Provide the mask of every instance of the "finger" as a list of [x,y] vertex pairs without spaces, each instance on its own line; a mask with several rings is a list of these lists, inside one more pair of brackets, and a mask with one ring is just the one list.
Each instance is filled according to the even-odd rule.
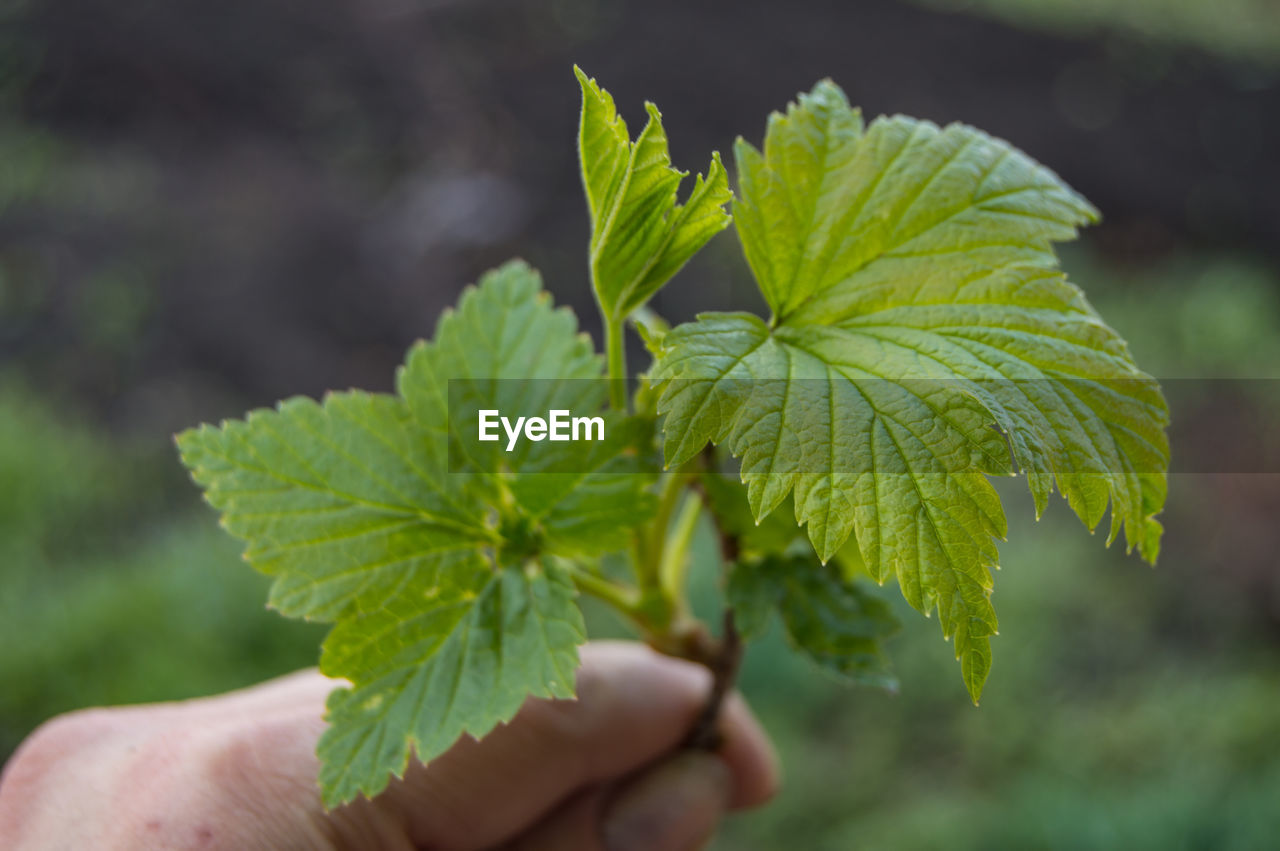
[[718,728],[721,742],[718,753],[730,768],[734,781],[730,802],[730,809],[746,809],[760,806],[772,799],[777,792],[780,781],[779,758],[771,740],[761,724],[740,694],[734,691],[726,698]]
[[[344,681],[327,678],[311,667],[247,688],[214,697],[144,707],[149,711],[162,707],[181,708],[184,712],[199,711],[228,720],[238,715],[251,716],[260,722],[270,716],[281,716],[285,721],[304,715],[310,720],[315,706],[322,707],[328,694]],[[720,753],[729,765],[736,780],[731,805],[734,809],[758,806],[770,800],[776,792],[779,772],[777,754],[767,734],[741,695],[735,692],[727,698],[722,717]],[[583,648],[583,662],[598,655],[602,662],[610,655],[603,649],[612,645],[607,642],[597,642]],[[646,647],[619,641],[616,646],[644,654],[652,653]],[[656,660],[683,663],[658,655]],[[696,666],[700,677],[706,677],[700,666]],[[307,757],[302,764],[309,765],[313,762]]]
[[604,786],[595,786],[576,793],[556,808],[540,822],[501,847],[501,851],[603,851],[603,839],[601,818],[611,790]]
[[734,780],[726,763],[718,756],[704,752],[686,751],[661,761],[608,792],[598,788],[577,795],[509,846],[509,851],[680,851],[703,846],[711,837],[729,805]]
[[[633,642],[601,642],[584,646],[575,701],[529,700],[509,725],[500,726],[479,742],[466,738],[425,767],[414,763],[403,781],[392,784],[376,803],[407,824],[412,841],[442,849],[484,848],[507,840],[539,820],[542,815],[579,789],[626,775],[675,750],[687,734],[708,695],[711,674],[702,666],[664,656]],[[725,740],[722,756],[733,780],[731,802],[742,807],[757,804],[768,797],[777,783],[776,759],[765,735],[740,698],[727,701],[721,725]]]
[[733,779],[725,762],[715,755],[703,752],[685,752],[669,759],[646,772],[623,788],[605,812],[602,827],[605,851],[681,851],[701,847],[710,839],[729,804],[733,789]]

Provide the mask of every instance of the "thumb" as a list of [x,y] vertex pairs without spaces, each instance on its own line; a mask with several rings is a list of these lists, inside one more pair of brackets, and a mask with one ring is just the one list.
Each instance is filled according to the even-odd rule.
[[685,851],[702,847],[711,837],[730,804],[734,779],[723,759],[703,751],[685,751],[656,764],[608,790],[595,788],[576,796],[513,843],[512,851]]

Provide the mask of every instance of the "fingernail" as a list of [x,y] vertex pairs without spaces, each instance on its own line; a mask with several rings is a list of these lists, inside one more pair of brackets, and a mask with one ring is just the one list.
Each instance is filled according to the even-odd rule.
[[731,774],[722,760],[710,753],[686,752],[671,758],[630,783],[610,804],[604,818],[603,831],[605,849],[611,851],[673,851],[699,847],[710,838],[728,804],[731,791]]

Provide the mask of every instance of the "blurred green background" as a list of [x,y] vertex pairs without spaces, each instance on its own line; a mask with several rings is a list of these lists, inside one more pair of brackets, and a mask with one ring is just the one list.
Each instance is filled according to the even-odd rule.
[[[265,612],[265,580],[249,570],[181,470],[170,440],[175,431],[295,394],[349,386],[388,390],[397,360],[466,282],[512,254],[527,256],[595,334],[583,253],[588,226],[576,176],[574,61],[602,80],[634,122],[646,97],[662,105],[677,165],[696,168],[740,133],[759,140],[767,112],[828,75],[869,111],[968,121],[1009,139],[1054,168],[1102,209],[1107,220],[1064,254],[1064,264],[1151,374],[1171,381],[1175,457],[1203,459],[1172,478],[1162,559],[1154,571],[1086,533],[1059,499],[1037,524],[1018,482],[1002,483],[1012,526],[995,595],[1002,626],[982,708],[971,706],[935,623],[904,610],[905,630],[890,647],[902,685],[898,695],[840,685],[793,656],[776,634],[749,651],[742,687],[780,743],[787,785],[774,806],[732,821],[717,848],[1269,848],[1280,835],[1280,704],[1279,435],[1253,422],[1249,457],[1217,470],[1213,448],[1238,442],[1240,425],[1209,378],[1280,378],[1280,12],[1270,0],[1085,2],[1013,0],[768,4],[537,0],[531,2],[184,0],[155,4],[25,0],[0,10],[0,760],[44,718],[76,707],[211,694],[313,663],[323,630]],[[659,297],[656,308],[677,321],[707,307],[759,306],[733,236],[721,237]],[[711,546],[702,542],[699,600],[709,606],[717,592]]]

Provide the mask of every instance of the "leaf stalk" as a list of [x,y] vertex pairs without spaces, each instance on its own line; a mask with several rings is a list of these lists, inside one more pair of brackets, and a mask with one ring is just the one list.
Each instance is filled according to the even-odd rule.
[[607,579],[575,565],[570,565],[569,572],[575,584],[581,592],[588,594],[607,603],[624,614],[638,620],[643,610],[641,592],[637,589]]
[[610,400],[611,408],[621,412],[627,412],[629,406],[627,394],[627,370],[624,331],[625,327],[624,319],[606,317],[604,325]]

